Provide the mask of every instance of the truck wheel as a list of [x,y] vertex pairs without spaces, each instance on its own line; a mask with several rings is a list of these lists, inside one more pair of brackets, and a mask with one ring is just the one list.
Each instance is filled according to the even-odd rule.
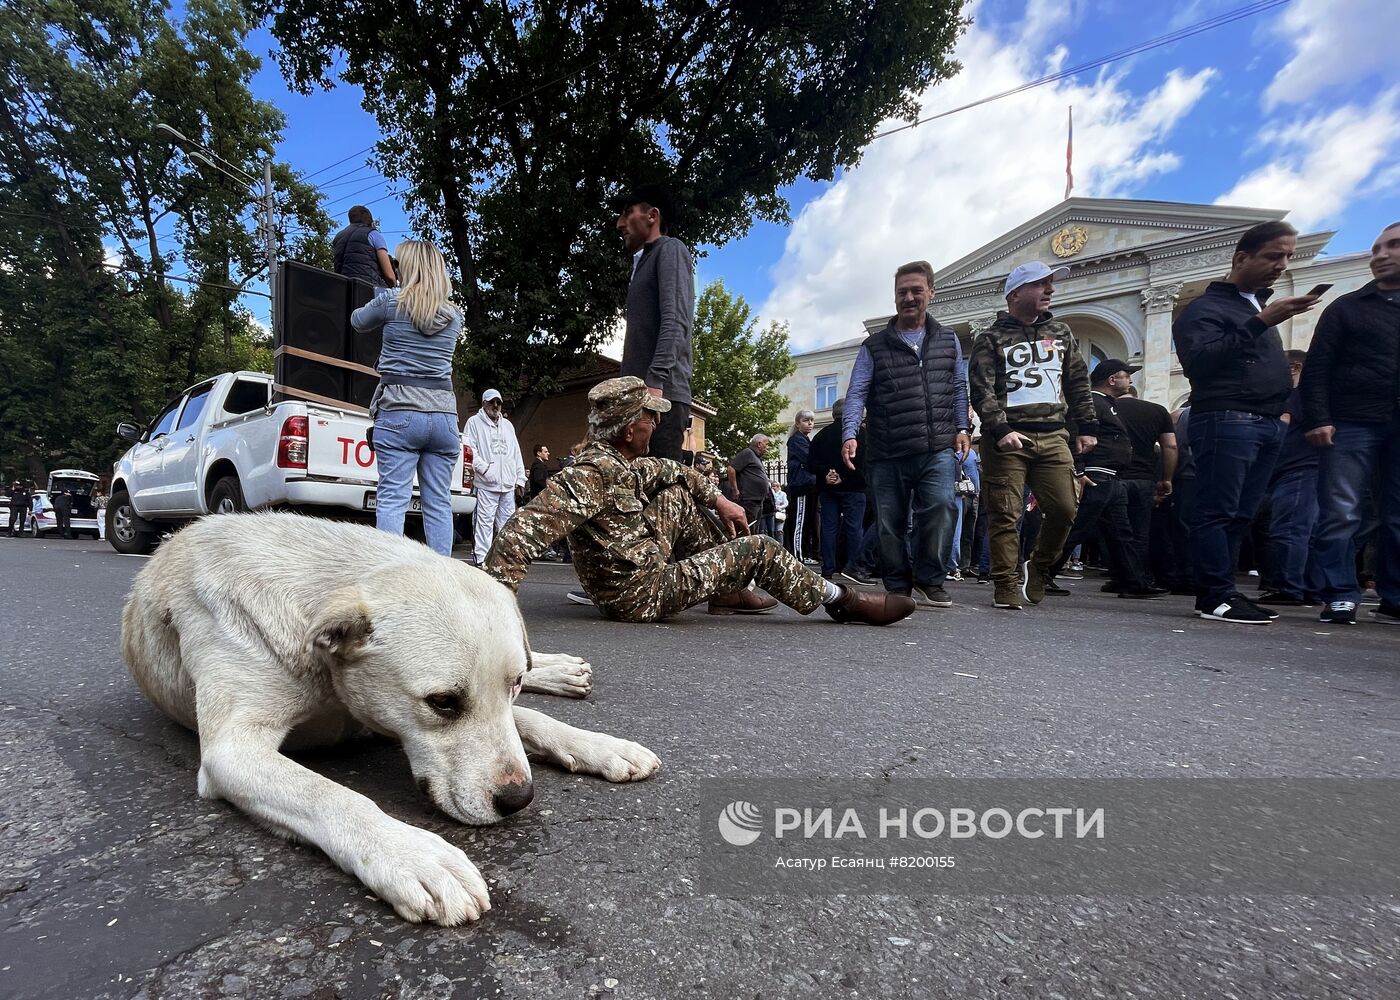
[[218,480],[211,491],[210,500],[210,509],[212,513],[223,514],[243,512],[247,510],[238,479],[233,476],[227,476]]
[[154,533],[137,529],[138,517],[126,490],[117,490],[111,495],[106,512],[107,524],[106,534],[108,540],[116,551],[123,554],[146,555],[154,549],[157,539]]

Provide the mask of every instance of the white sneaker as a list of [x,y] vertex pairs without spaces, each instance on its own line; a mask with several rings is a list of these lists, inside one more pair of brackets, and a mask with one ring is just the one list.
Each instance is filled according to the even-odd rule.
[[566,594],[567,600],[575,604],[586,606],[594,606],[594,602],[588,594],[580,590],[570,591]]

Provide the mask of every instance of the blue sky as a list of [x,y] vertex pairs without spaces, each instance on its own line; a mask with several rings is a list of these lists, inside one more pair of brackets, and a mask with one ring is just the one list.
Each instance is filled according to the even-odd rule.
[[[859,166],[830,182],[801,181],[788,191],[795,226],[756,223],[748,236],[721,248],[708,248],[698,267],[701,282],[721,278],[767,318],[790,321],[796,347],[810,347],[856,336],[858,319],[887,309],[888,274],[901,261],[922,256],[939,268],[1058,202],[1063,194],[1065,107],[1075,105],[1075,195],[1285,207],[1305,230],[1337,229],[1329,253],[1365,250],[1381,226],[1400,218],[1400,75],[1395,72],[1394,40],[1400,36],[1400,4],[1390,0],[1292,0],[1280,7],[1100,69],[873,142]],[[1244,5],[1247,0],[1201,0],[1161,5],[1132,0],[981,0],[969,8],[975,23],[958,47],[963,73],[923,96],[926,112],[953,107],[1131,46]],[[373,117],[361,108],[359,89],[346,86],[304,97],[289,92],[271,56],[274,40],[262,30],[249,43],[265,59],[253,89],[287,113],[288,125],[277,155],[328,188],[326,205],[338,219],[353,202],[370,203],[392,245],[409,227],[387,184],[359,157],[326,171],[328,165],[371,144],[379,136]],[[266,301],[249,298],[247,304],[266,320]]]

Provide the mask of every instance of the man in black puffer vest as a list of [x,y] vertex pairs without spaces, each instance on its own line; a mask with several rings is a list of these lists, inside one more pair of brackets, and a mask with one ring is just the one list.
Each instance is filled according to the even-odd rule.
[[[927,312],[934,295],[934,271],[926,260],[904,264],[895,271],[896,317],[882,330],[866,339],[858,354],[846,395],[843,419],[843,461],[852,468],[862,414],[866,420],[866,474],[874,493],[885,589],[912,596],[920,606],[946,608],[953,603],[944,588],[956,514],[955,491],[957,463],[970,449],[967,379],[957,335],[931,318]],[[913,545],[909,545],[911,498]]]
[[336,273],[359,280],[380,288],[393,287],[397,280],[386,242],[375,226],[370,212],[366,206],[356,205],[349,210],[348,217],[349,224],[336,235],[333,242],[334,267]]

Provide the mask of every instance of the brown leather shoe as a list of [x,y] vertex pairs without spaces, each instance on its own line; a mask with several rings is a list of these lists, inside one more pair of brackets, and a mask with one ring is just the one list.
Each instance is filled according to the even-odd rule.
[[862,623],[872,625],[887,625],[903,619],[914,613],[917,604],[909,596],[879,591],[862,591],[846,586],[844,595],[837,601],[823,606],[829,616],[839,623]]
[[708,613],[714,615],[747,614],[751,615],[766,613],[778,605],[778,600],[754,590],[744,589],[723,595],[716,596],[709,601]]

